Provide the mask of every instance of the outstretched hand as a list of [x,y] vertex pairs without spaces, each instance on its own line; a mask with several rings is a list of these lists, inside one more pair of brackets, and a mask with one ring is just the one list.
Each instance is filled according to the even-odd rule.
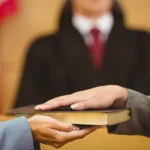
[[114,108],[124,108],[126,104],[127,100],[128,94],[126,89],[122,87],[114,85],[109,85],[105,86],[102,86],[87,90],[74,93],[70,95],[63,96],[55,98],[46,102],[46,103],[39,105],[34,109],[39,110],[49,110],[54,109],[60,107],[66,106],[70,106],[75,110],[83,110],[91,108],[98,109],[103,109],[111,107]]
[[69,142],[73,141],[74,140],[84,138],[85,136],[99,128],[100,127],[95,127],[87,128],[80,130],[76,127],[71,124],[68,124],[60,122],[52,118],[47,116],[43,116],[37,115],[38,116],[34,116],[28,120],[32,133],[33,138],[34,140],[42,143],[45,144],[52,146],[56,148],[60,148],[61,147]]

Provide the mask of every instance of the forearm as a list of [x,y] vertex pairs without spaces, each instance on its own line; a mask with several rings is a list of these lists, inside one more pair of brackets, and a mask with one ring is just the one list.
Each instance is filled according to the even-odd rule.
[[9,121],[0,123],[0,149],[3,150],[21,150],[34,150],[32,134],[30,130],[30,127],[27,120],[23,117]]

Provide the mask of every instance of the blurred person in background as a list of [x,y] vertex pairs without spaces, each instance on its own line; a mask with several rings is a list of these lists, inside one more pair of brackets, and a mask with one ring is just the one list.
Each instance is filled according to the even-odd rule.
[[16,103],[14,107],[24,106],[25,105],[42,103],[49,99],[59,96],[69,94],[78,91],[99,86],[113,84],[136,90],[145,94],[150,94],[150,81],[148,77],[150,74],[149,64],[150,48],[150,35],[142,31],[131,30],[125,27],[124,22],[124,15],[120,6],[116,0],[68,0],[66,3],[60,18],[60,23],[59,30],[54,34],[42,37],[33,42],[27,54],[24,70],[18,94],[16,99]]

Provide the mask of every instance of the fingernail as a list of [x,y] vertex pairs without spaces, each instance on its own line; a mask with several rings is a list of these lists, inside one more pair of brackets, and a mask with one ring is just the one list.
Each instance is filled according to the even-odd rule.
[[35,107],[33,107],[37,110],[41,109],[41,105],[38,105]]
[[71,105],[72,110],[73,109],[75,109],[79,108],[79,105],[78,104],[75,104]]

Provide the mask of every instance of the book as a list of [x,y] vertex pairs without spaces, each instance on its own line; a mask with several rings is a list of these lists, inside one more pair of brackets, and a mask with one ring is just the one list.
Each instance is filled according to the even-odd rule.
[[13,109],[6,113],[7,115],[16,116],[24,116],[28,118],[33,116],[36,115],[44,115],[49,116],[58,120],[65,123],[70,123],[78,125],[97,125],[106,126],[118,124],[130,120],[132,115],[131,110],[132,109],[111,109],[103,110],[93,109],[81,111],[76,111],[71,109],[71,107],[64,107],[51,110],[47,111],[37,111],[33,108],[36,107],[33,105],[31,106],[27,106],[14,109]]

